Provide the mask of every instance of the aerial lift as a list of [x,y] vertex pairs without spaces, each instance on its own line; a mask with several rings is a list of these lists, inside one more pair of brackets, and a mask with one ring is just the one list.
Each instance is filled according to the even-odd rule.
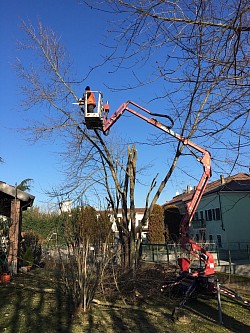
[[[108,101],[104,106],[103,99],[103,95],[101,91],[85,91],[83,97],[84,98],[79,99],[78,102],[72,104],[76,104],[79,105],[81,109],[84,113],[85,122],[87,129],[102,129],[103,125],[104,117],[103,119],[104,114],[108,114],[109,107],[108,105]],[[89,112],[88,107],[88,93],[91,93],[90,92],[94,94],[97,104],[95,108],[94,107],[94,112]]]
[[[84,111],[86,127],[90,129],[98,130],[102,131],[104,135],[108,135],[110,129],[123,114],[126,111],[138,117],[157,128],[175,138],[190,150],[191,153],[203,167],[203,172],[198,184],[193,192],[192,198],[186,205],[186,211],[180,223],[180,246],[186,251],[187,255],[177,259],[180,269],[180,273],[176,280],[166,284],[162,289],[180,286],[183,292],[183,296],[178,308],[183,307],[186,301],[194,295],[200,292],[206,291],[212,294],[216,294],[219,287],[221,293],[250,307],[250,302],[246,301],[236,292],[220,284],[216,283],[215,270],[215,264],[213,255],[204,248],[189,237],[189,229],[194,215],[200,202],[212,173],[211,166],[211,160],[210,153],[205,149],[194,143],[190,140],[176,133],[172,129],[174,122],[170,116],[162,114],[153,113],[145,108],[130,100],[124,103],[108,118],[109,108],[108,101],[104,106],[103,101],[103,94],[99,91],[93,91],[96,95],[98,101],[95,113],[87,113],[87,99],[86,97]],[[198,268],[190,268],[190,256],[197,258],[200,264]],[[170,123],[168,127],[153,117],[166,117]]]

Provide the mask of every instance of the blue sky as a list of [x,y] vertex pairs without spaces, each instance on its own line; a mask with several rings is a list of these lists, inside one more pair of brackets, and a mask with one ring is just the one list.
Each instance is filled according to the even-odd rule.
[[[61,162],[57,153],[61,150],[60,143],[27,142],[25,133],[20,133],[17,129],[25,126],[24,120],[27,116],[20,106],[21,98],[18,79],[12,66],[19,55],[17,48],[17,41],[22,39],[24,35],[20,28],[20,19],[31,20],[35,26],[39,20],[56,32],[72,57],[80,78],[86,73],[87,69],[102,62],[103,51],[100,44],[106,40],[105,29],[109,16],[99,12],[98,14],[85,5],[80,5],[78,1],[70,0],[41,0],[35,1],[29,0],[15,1],[1,1],[0,20],[0,69],[2,79],[0,85],[1,107],[1,155],[5,163],[0,165],[1,175],[0,180],[12,185],[20,183],[23,179],[30,178],[34,180],[31,193],[36,196],[35,204],[41,206],[49,200],[44,192],[55,187],[63,181],[63,176],[61,172]],[[102,90],[106,99],[108,99],[113,110],[128,99],[136,100],[139,104],[146,100],[146,92],[141,90],[142,94],[133,91],[112,93],[106,88],[106,84],[121,86],[124,82],[128,82],[129,78],[120,74],[110,74],[111,67],[104,67],[97,70],[90,76],[88,84],[96,90]],[[133,136],[138,130],[138,119],[131,122],[125,115],[121,125],[117,124],[114,130],[118,136],[120,128],[124,131],[123,126],[130,129],[128,136],[132,141],[137,139]],[[139,124],[142,135],[151,131],[144,124]],[[144,205],[144,201],[139,198],[139,193],[137,199],[138,206]],[[82,90],[84,89],[86,83],[83,83]],[[83,92],[79,91],[79,98]]]
[[[12,185],[20,183],[23,179],[30,178],[34,180],[31,193],[36,196],[35,204],[44,207],[49,199],[44,192],[58,186],[63,180],[61,161],[58,154],[62,149],[60,140],[53,142],[40,142],[36,143],[28,142],[26,135],[16,130],[25,126],[24,118],[32,117],[32,113],[26,114],[20,106],[21,98],[18,79],[12,65],[19,54],[16,47],[17,40],[22,39],[24,35],[20,28],[20,19],[31,20],[34,26],[40,20],[45,25],[51,28],[60,38],[74,62],[75,69],[81,79],[90,67],[100,64],[107,50],[103,45],[107,40],[106,30],[109,20],[115,19],[108,14],[101,12],[96,12],[85,5],[80,5],[78,0],[14,0],[0,2],[0,65],[1,79],[0,86],[1,108],[1,129],[0,140],[1,144],[0,155],[4,161],[0,166],[0,180]],[[164,113],[167,107],[161,100],[149,105],[144,104],[151,98],[156,97],[156,93],[146,86],[131,91],[112,91],[106,87],[121,87],[133,81],[132,71],[122,70],[116,73],[110,63],[102,67],[98,67],[89,77],[87,82],[83,82],[82,88],[78,92],[80,97],[86,84],[90,85],[93,90],[101,90],[104,94],[104,99],[109,100],[112,112],[121,104],[130,99],[149,109],[153,112]],[[152,164],[151,169],[147,170],[148,177],[144,178],[147,185],[157,172],[164,173],[168,166],[168,146],[150,147],[144,145],[139,147],[138,156],[138,165]],[[152,133],[157,134],[157,130],[138,119],[126,115],[119,120],[112,130],[114,134],[118,136],[123,135],[132,142],[139,140],[148,141]],[[180,191],[188,185],[196,185],[197,181],[177,169],[168,186],[161,196],[158,203],[163,203],[174,196],[176,191]],[[136,207],[143,207],[146,187],[142,186],[138,188],[136,195]],[[196,161],[190,160],[189,168],[197,170],[197,180],[202,172]],[[142,77],[146,77],[145,70],[142,66]]]

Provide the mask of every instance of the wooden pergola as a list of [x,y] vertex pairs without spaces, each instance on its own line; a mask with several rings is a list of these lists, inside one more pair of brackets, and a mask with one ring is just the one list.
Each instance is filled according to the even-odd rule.
[[0,215],[9,218],[10,222],[9,235],[9,242],[10,240],[8,259],[8,265],[9,271],[13,274],[17,274],[18,270],[19,257],[20,247],[21,234],[22,218],[22,212],[28,209],[27,208],[32,206],[35,198],[35,196],[20,190],[15,187],[8,184],[0,181]]

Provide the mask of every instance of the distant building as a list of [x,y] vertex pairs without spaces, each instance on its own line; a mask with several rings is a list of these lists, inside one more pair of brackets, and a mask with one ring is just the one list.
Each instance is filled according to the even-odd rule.
[[[136,227],[138,226],[142,219],[144,214],[145,208],[135,208],[135,223]],[[112,229],[115,234],[117,234],[117,238],[118,236],[118,231],[114,217],[111,214],[110,218],[113,223],[112,225]],[[144,227],[143,226],[142,233],[142,239],[146,239],[148,231],[148,221]],[[118,211],[118,219],[121,223],[122,219],[122,211],[120,208]],[[128,215],[130,212],[130,210],[128,210]]]
[[[205,242],[217,243],[218,247],[225,249],[236,247],[240,244],[250,244],[250,174],[239,173],[238,174],[225,178],[222,176],[217,180],[208,184],[194,217],[190,229],[190,235],[195,241],[200,242],[207,241]],[[164,204],[165,216],[165,222],[169,228],[170,235],[173,239],[178,237],[179,224],[185,212],[186,203],[191,200],[194,190],[188,190]]]
[[71,212],[72,208],[72,200],[67,200],[60,202],[59,205],[60,212],[64,213]]

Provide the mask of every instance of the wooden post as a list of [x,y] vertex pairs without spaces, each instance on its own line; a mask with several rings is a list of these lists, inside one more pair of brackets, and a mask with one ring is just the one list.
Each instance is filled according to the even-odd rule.
[[11,225],[9,231],[10,248],[8,258],[8,268],[12,275],[13,274],[17,274],[18,270],[19,254],[19,249],[21,230],[21,211],[20,200],[15,199],[11,201]]

